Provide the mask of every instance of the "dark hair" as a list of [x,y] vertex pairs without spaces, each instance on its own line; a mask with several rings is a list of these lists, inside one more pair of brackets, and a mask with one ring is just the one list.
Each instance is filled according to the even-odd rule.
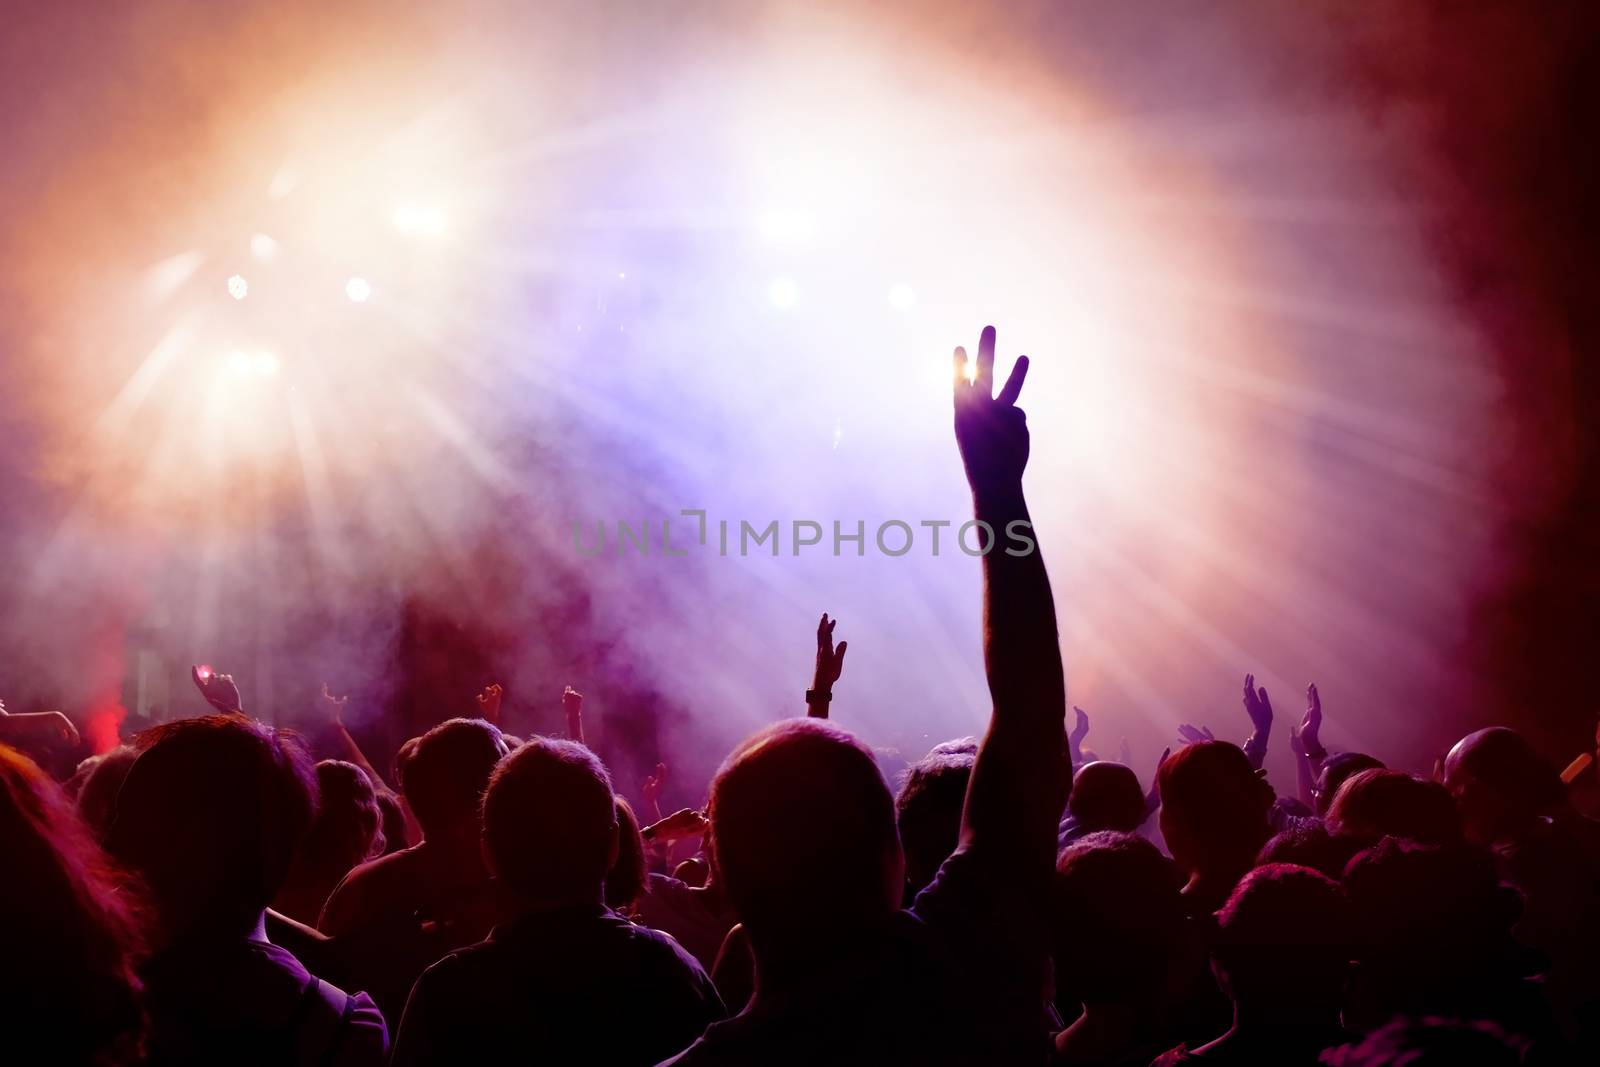
[[80,766],[78,774],[82,776],[76,795],[76,801],[78,812],[98,841],[104,842],[114,814],[117,797],[128,772],[138,757],[138,751],[125,744],[87,760]]
[[1325,815],[1340,787],[1351,776],[1364,770],[1385,769],[1385,765],[1375,757],[1363,753],[1351,752],[1338,752],[1330,755],[1324,760],[1317,781],[1315,798],[1317,815]]
[[319,811],[296,858],[295,868],[333,877],[329,889],[347,872],[382,848],[381,814],[375,789],[364,771],[354,764],[336,760],[323,760],[315,765],[320,797]]
[[598,899],[612,859],[617,836],[617,814],[608,773],[591,751],[577,742],[532,737],[498,765],[484,795],[482,812],[484,848],[495,874],[513,892],[524,899],[561,903]]
[[756,943],[771,935],[796,940],[837,934],[853,920],[873,916],[899,902],[886,900],[886,863],[899,854],[892,798],[869,749],[842,728],[817,719],[789,719],[769,726],[744,739],[727,758],[713,779],[709,811],[711,854],[715,875]]
[[638,819],[626,800],[618,796],[614,798],[618,830],[618,848],[616,858],[607,872],[605,880],[605,902],[608,907],[627,912],[644,892],[646,877],[645,855]]
[[482,719],[455,718],[436,726],[419,738],[398,767],[402,792],[425,836],[444,832],[475,820],[486,787],[498,761],[508,752],[499,730]]
[[312,765],[299,739],[239,714],[176,721],[158,726],[140,738],[146,746],[129,771],[120,792],[107,846],[114,856],[144,877],[166,934],[171,938],[195,929],[229,936],[245,934],[283,885],[296,851],[315,817],[317,794]]
[[1163,831],[1177,861],[1192,868],[1198,861],[1247,868],[1270,835],[1267,815],[1274,794],[1251,766],[1244,752],[1235,744],[1212,740],[1187,744],[1164,760],[1157,773]]
[[1085,764],[1075,772],[1067,807],[1079,826],[1090,831],[1110,830],[1130,833],[1138,829],[1146,817],[1146,798],[1134,771],[1120,763],[1098,761]]
[[1388,835],[1432,845],[1452,844],[1462,841],[1461,820],[1453,799],[1442,785],[1396,770],[1364,770],[1349,777],[1339,789],[1327,810],[1326,823],[1332,833],[1369,845]]
[[375,791],[375,801],[380,812],[383,843],[381,854],[386,855],[407,847],[407,823],[404,809],[400,798],[394,793],[375,782],[379,786]]
[[1470,1064],[1474,1067],[1517,1067],[1523,1063],[1528,1042],[1510,1036],[1498,1026],[1489,1022],[1426,1017],[1422,1018],[1397,1018],[1375,1030],[1357,1043],[1325,1053],[1322,1062],[1329,1067],[1459,1067]]
[[1354,929],[1351,908],[1339,883],[1310,868],[1288,864],[1269,864],[1247,872],[1217,915],[1218,932],[1211,951],[1235,1002],[1259,1003],[1313,997],[1337,1007],[1353,954]]
[[8,867],[0,882],[0,960],[0,1010],[6,1018],[6,1045],[19,1053],[48,1050],[52,1059],[62,1063],[119,1064],[138,1060],[143,1025],[141,985],[135,971],[143,951],[141,917],[130,886],[119,886],[110,864],[59,788],[29,758],[0,744],[0,848]]
[[975,758],[971,752],[940,750],[957,742],[946,742],[910,768],[895,799],[896,820],[905,855],[908,893],[913,895],[931,881],[942,863],[957,847],[965,796]]
[[1336,880],[1340,878],[1347,863],[1364,846],[1361,842],[1331,835],[1320,820],[1307,820],[1296,824],[1272,837],[1262,848],[1256,859],[1257,865],[1276,864],[1291,864],[1310,868]]
[[1104,831],[1086,835],[1064,850],[1057,864],[1052,914],[1058,983],[1064,993],[1075,1001],[1114,1002],[1152,998],[1158,993],[1185,922],[1180,893],[1182,879],[1174,864],[1145,839],[1130,833]]

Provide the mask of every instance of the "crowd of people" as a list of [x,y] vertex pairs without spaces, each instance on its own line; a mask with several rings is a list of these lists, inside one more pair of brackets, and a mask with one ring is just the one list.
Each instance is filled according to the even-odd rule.
[[[1462,737],[1430,777],[1393,769],[1366,753],[1325,751],[1316,687],[1290,739],[1299,771],[1294,794],[1279,796],[1260,771],[1275,718],[1269,695],[1246,677],[1243,701],[1254,731],[1240,746],[1188,725],[1145,784],[1131,767],[1084,750],[1089,717],[1076,709],[1070,731],[1055,605],[1041,554],[990,553],[983,560],[983,655],[993,709],[984,735],[939,743],[890,787],[872,750],[829,717],[846,650],[823,615],[805,715],[773,723],[736,745],[714,776],[703,808],[661,813],[662,766],[630,804],[583,738],[581,695],[566,690],[567,738],[511,737],[499,728],[499,687],[480,693],[474,717],[451,718],[404,744],[383,774],[340,723],[340,701],[323,692],[338,748],[316,763],[303,739],[248,716],[231,677],[197,668],[194,680],[216,713],[154,726],[57,782],[27,755],[77,741],[74,723],[59,713],[0,715],[0,1001],[7,1063],[415,1066],[426,1064],[1062,1064],[1097,1067],[1197,1064],[1549,1064],[1595,1062],[1600,1026],[1600,825],[1577,811],[1556,771],[1510,728]],[[983,331],[972,374],[957,349],[954,431],[978,518],[997,528],[1030,518],[1022,487],[1030,440],[1019,400],[1027,357],[995,392],[993,328]]]

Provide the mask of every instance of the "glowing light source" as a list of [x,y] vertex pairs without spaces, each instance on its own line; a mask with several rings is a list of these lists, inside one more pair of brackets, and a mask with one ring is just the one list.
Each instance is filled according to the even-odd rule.
[[279,362],[277,356],[269,351],[262,351],[255,354],[251,362],[252,368],[259,377],[274,377],[279,371]]
[[370,283],[364,278],[358,276],[349,278],[345,287],[345,293],[350,300],[357,303],[364,303],[370,298],[372,291]]
[[787,309],[792,307],[799,301],[800,291],[798,285],[792,278],[781,277],[771,280],[767,292],[769,303],[774,307],[780,309]]
[[252,358],[246,353],[236,349],[227,356],[228,368],[236,375],[248,374],[252,369]]
[[427,236],[437,236],[443,233],[446,228],[446,219],[443,211],[438,206],[404,202],[396,206],[392,218],[394,226],[403,232]]
[[892,308],[901,311],[908,311],[917,304],[917,295],[912,287],[902,282],[891,286],[888,293],[888,299]]
[[228,278],[226,284],[229,295],[236,300],[242,300],[247,296],[249,289],[248,283],[242,275],[234,274]]
[[264,233],[256,233],[250,239],[250,250],[257,259],[268,261],[276,257],[279,250],[279,243],[271,237]]
[[758,220],[757,229],[764,239],[778,243],[797,244],[810,240],[815,231],[815,222],[810,214],[792,209],[772,209],[763,213]]

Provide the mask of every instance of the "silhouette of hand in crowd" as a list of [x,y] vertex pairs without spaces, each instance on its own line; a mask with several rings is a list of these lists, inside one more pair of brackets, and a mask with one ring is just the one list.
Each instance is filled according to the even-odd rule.
[[324,682],[320,692],[321,705],[330,722],[336,725],[342,724],[342,714],[349,701],[349,696],[335,697],[328,683]]
[[192,679],[205,700],[215,708],[226,713],[243,711],[239,691],[231,675],[215,673],[209,666],[197,665],[192,668]]
[[1181,740],[1185,743],[1194,743],[1215,740],[1215,735],[1209,727],[1203,725],[1198,727],[1187,723],[1182,723],[1177,727]]
[[821,617],[817,630],[817,642],[813,689],[819,692],[828,692],[841,675],[848,642],[843,640],[834,646],[833,635],[837,620],[830,620],[825,612]]
[[703,835],[709,827],[709,823],[705,815],[698,810],[685,808],[678,811],[648,826],[641,831],[641,836],[648,841],[668,844],[684,839]]
[[503,694],[503,687],[496,683],[491,683],[482,690],[476,697],[476,701],[480,715],[485,721],[495,725],[499,724]]
[[1261,732],[1269,730],[1273,721],[1273,712],[1267,692],[1264,687],[1257,689],[1254,685],[1253,673],[1245,675],[1243,704],[1256,731]]
[[1307,708],[1302,719],[1298,733],[1303,749],[1309,753],[1320,751],[1322,747],[1320,742],[1319,733],[1323,718],[1317,686],[1313,683],[1307,687]]
[[995,330],[991,325],[982,331],[972,380],[967,379],[968,355],[962,346],[954,351],[954,380],[955,432],[968,482],[975,493],[992,489],[1017,489],[1029,456],[1030,439],[1023,410],[1015,406],[1029,366],[1028,357],[1019,356],[998,396],[994,392]]
[[659,821],[661,817],[660,808],[660,797],[668,777],[668,769],[666,763],[658,763],[653,773],[647,776],[644,780],[641,787],[641,796],[653,820]]
[[79,731],[66,715],[59,711],[49,711],[29,713],[6,713],[3,702],[0,702],[0,739],[22,749],[37,746],[47,749],[62,748],[74,748],[81,742]]

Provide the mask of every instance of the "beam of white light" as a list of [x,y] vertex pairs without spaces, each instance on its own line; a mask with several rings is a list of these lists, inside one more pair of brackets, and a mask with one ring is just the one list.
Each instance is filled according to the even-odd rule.
[[356,276],[348,280],[345,287],[345,294],[350,301],[357,303],[365,303],[372,294],[372,285],[364,278]]
[[242,275],[234,274],[227,279],[226,288],[229,295],[236,300],[243,300],[249,294],[249,283]]
[[767,286],[767,298],[772,307],[781,310],[787,310],[793,308],[800,299],[800,289],[797,282],[788,277],[780,277],[772,280]]

